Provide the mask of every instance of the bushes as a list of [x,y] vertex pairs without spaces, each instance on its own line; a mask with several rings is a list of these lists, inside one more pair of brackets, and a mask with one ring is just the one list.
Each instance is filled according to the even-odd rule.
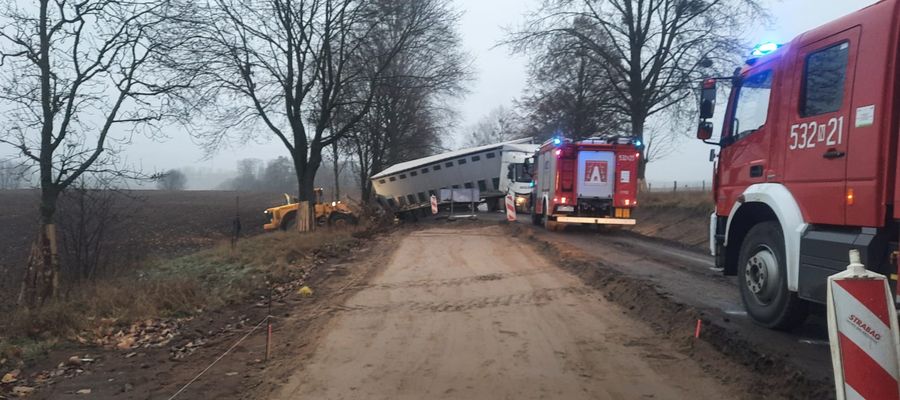
[[84,282],[73,287],[64,298],[34,310],[18,310],[12,313],[0,331],[0,358],[25,358],[23,354],[45,351],[48,347],[65,340],[91,340],[112,328],[125,327],[137,321],[160,318],[181,318],[245,300],[255,291],[267,288],[269,282],[276,284],[299,279],[322,258],[346,253],[359,242],[353,237],[355,230],[326,230],[305,234],[290,232],[280,232],[258,236],[241,241],[233,251],[229,245],[223,244],[211,249],[174,259],[152,262],[135,269],[133,273],[118,277]]

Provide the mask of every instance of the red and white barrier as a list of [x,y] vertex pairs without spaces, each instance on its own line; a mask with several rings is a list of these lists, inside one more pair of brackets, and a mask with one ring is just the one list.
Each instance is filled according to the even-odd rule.
[[437,214],[438,212],[438,204],[436,196],[433,195],[430,197],[431,209],[432,214]]
[[515,202],[513,197],[510,193],[505,197],[505,201],[507,220],[511,222],[516,221],[517,217],[516,215]]
[[900,399],[900,342],[896,312],[886,278],[882,275],[869,271],[861,264],[858,251],[853,250],[849,253],[851,262],[846,271],[828,277],[827,296],[828,327],[837,398],[841,399]]

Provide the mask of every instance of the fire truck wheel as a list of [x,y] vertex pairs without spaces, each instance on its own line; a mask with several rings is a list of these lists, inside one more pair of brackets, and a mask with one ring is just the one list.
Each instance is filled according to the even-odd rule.
[[[549,217],[550,216],[544,215],[543,217],[544,227],[549,231],[554,232],[561,231],[563,227],[564,226],[556,221],[551,221]],[[546,211],[546,206],[545,209]]]
[[768,328],[787,330],[803,322],[807,314],[807,303],[788,290],[787,285],[786,268],[783,233],[777,221],[768,221],[753,226],[743,241],[739,256],[738,277],[742,300],[749,314],[755,322]]

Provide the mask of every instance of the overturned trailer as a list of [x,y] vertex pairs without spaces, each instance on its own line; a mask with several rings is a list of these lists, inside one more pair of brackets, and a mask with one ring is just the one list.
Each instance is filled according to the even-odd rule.
[[491,209],[495,208],[501,198],[508,193],[515,195],[530,192],[531,177],[525,174],[515,173],[524,169],[525,159],[533,156],[539,145],[530,144],[531,138],[512,141],[453,151],[396,164],[375,175],[370,178],[379,202],[385,207],[399,213],[412,212],[429,208],[431,195],[440,198],[441,189],[478,189],[480,200],[486,202]]

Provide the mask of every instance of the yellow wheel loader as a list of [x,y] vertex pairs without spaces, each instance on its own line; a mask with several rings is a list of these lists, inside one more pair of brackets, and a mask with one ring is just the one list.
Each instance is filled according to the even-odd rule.
[[[340,201],[326,202],[323,201],[323,188],[314,188],[314,207],[316,222],[317,226],[323,226],[327,225],[339,227],[357,223],[358,219],[352,209],[346,204]],[[286,204],[281,206],[270,208],[264,211],[270,221],[263,226],[266,231],[287,230],[295,228],[297,221],[298,199],[285,193]]]

